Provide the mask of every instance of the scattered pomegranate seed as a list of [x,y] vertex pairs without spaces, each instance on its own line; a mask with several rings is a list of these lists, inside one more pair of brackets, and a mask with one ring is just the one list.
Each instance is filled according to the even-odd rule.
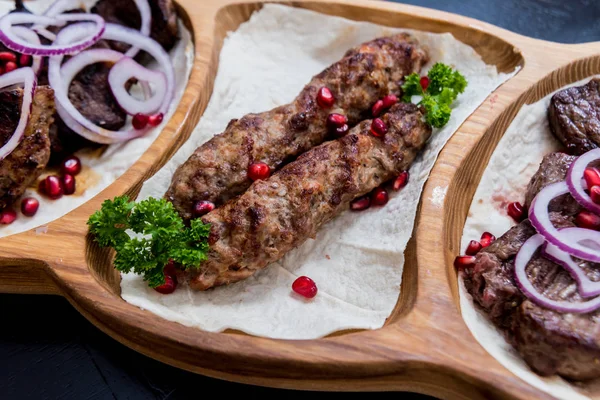
[[31,66],[32,62],[32,58],[30,55],[26,55],[24,54],[19,56],[19,64],[22,68],[23,67]]
[[372,113],[373,117],[377,117],[380,115],[384,108],[384,104],[383,100],[379,100],[373,105],[372,109]]
[[600,216],[597,215],[588,211],[582,211],[576,216],[575,223],[578,227],[594,230],[600,230]]
[[333,94],[330,89],[326,87],[323,87],[319,89],[317,96],[317,102],[320,107],[325,109],[330,108],[334,105],[335,101],[335,98]]
[[215,209],[215,204],[209,201],[199,201],[195,203],[194,210],[194,216],[197,218],[207,214]]
[[64,194],[63,190],[63,186],[60,177],[53,175],[49,175],[44,181],[44,185],[43,192],[49,197],[53,199],[58,199]]
[[31,198],[24,198],[21,203],[21,211],[23,215],[30,217],[34,216],[37,212],[39,208],[39,202],[37,199],[33,198],[29,197]]
[[409,172],[407,171],[403,171],[396,179],[393,184],[393,190],[398,191],[405,187],[408,183],[409,179]]
[[177,286],[177,280],[175,276],[167,275],[165,273],[165,283],[162,285],[155,288],[153,289],[156,291],[162,294],[170,294],[174,292]]
[[252,181],[268,179],[271,173],[270,168],[267,164],[260,162],[254,163],[249,166],[248,171],[248,176]]
[[138,113],[133,117],[132,122],[133,127],[137,130],[145,129],[149,121],[149,116],[141,113]]
[[75,193],[76,189],[76,181],[74,176],[67,174],[65,174],[62,179],[63,191],[65,195],[71,195]]
[[12,62],[7,62],[5,65],[5,69],[6,73],[11,72],[17,69],[18,67],[16,63],[11,61]]
[[148,117],[148,122],[151,126],[155,127],[161,124],[164,118],[164,114],[163,113],[159,113]]
[[423,91],[426,91],[428,87],[430,82],[429,83],[429,78],[426,76],[422,76],[420,80],[421,88],[422,86]]
[[585,169],[584,174],[584,178],[587,184],[587,187],[590,188],[594,186],[600,186],[600,170],[594,167],[589,167]]
[[374,136],[378,137],[382,137],[383,136],[387,133],[388,129],[387,125],[384,122],[384,121],[379,118],[375,118],[372,122],[371,128],[371,132]]
[[16,219],[17,218],[17,214],[14,210],[10,209],[4,209],[0,214],[0,224],[4,225],[8,225],[13,223]]
[[590,196],[593,202],[597,204],[600,204],[600,186],[592,186],[590,190]]
[[390,108],[395,105],[398,101],[398,100],[397,96],[393,95],[388,95],[383,98],[383,107],[386,109]]
[[513,202],[508,205],[507,210],[508,215],[513,218],[516,222],[520,222],[524,219],[525,213],[523,206],[518,202]]
[[482,247],[481,243],[475,240],[471,240],[465,252],[467,255],[472,256],[476,255],[481,249]]
[[342,128],[345,124],[346,126],[348,121],[346,116],[341,114],[335,113],[333,113],[328,116],[327,121],[327,125],[328,129],[332,132],[335,132],[338,128]]
[[82,165],[81,167],[81,162],[79,158],[75,156],[70,156],[64,160],[61,166],[61,172],[64,174],[68,174],[73,176],[78,175],[81,171]]
[[482,248],[488,247],[490,245],[496,240],[496,237],[490,233],[488,232],[484,232],[481,237],[480,242]]
[[0,61],[7,62],[15,62],[17,61],[17,57],[14,53],[7,51],[2,51],[4,52],[0,52]]
[[349,130],[349,126],[346,124],[342,125],[344,126],[335,129],[335,134],[337,137],[341,137],[346,135]]
[[318,291],[318,289],[314,281],[308,277],[304,276],[300,276],[293,282],[292,287],[293,291],[302,296],[306,298],[314,298]]
[[457,256],[454,262],[454,267],[459,270],[461,270],[469,267],[473,265],[475,265],[474,264],[476,260],[475,256],[472,256],[468,255],[466,256]]
[[169,276],[174,277],[176,278],[177,272],[177,268],[174,261],[172,260],[171,260],[165,265],[163,270],[165,275]]
[[369,208],[371,204],[371,200],[369,196],[364,196],[356,199],[351,202],[350,205],[351,210],[356,211],[361,211],[365,210]]
[[383,206],[388,203],[389,199],[388,191],[383,188],[379,187],[372,192],[372,198],[371,203],[374,205],[379,206]]

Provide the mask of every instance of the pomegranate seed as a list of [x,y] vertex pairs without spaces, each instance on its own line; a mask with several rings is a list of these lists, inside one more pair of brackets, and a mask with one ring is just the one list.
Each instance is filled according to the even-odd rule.
[[396,179],[393,184],[393,190],[398,191],[405,187],[408,183],[409,179],[409,172],[407,171],[403,171]]
[[398,101],[398,100],[397,96],[393,95],[388,95],[383,98],[383,107],[386,109],[390,108],[395,105]]
[[484,232],[481,237],[480,242],[482,248],[488,247],[490,245],[496,240],[496,237],[490,233],[488,232]]
[[593,202],[597,204],[600,204],[600,186],[592,186],[590,190],[590,196]]
[[17,61],[17,57],[14,53],[7,51],[2,51],[4,52],[0,52],[0,61],[7,62],[15,62]]
[[379,100],[373,105],[372,109],[372,113],[373,117],[377,117],[380,115],[384,108],[384,104],[383,100]]
[[471,240],[469,243],[465,252],[467,255],[472,256],[476,255],[481,249],[482,247],[481,243],[475,240]]
[[422,76],[420,80],[421,88],[422,86],[423,91],[426,91],[428,87],[430,82],[429,83],[429,78],[426,76]]
[[17,214],[14,210],[10,209],[5,209],[7,210],[3,210],[0,214],[0,224],[4,225],[8,225],[13,223],[16,219],[17,218]]
[[213,202],[207,201],[197,201],[194,207],[194,214],[196,218],[200,217],[214,210],[215,206]]
[[293,291],[302,296],[306,298],[314,298],[318,291],[318,289],[314,281],[308,277],[304,276],[299,277],[293,282],[292,287]]
[[170,294],[174,292],[177,286],[177,280],[175,276],[165,274],[165,283],[153,289],[162,294]]
[[576,216],[575,223],[578,227],[594,230],[600,230],[600,216],[597,215],[588,211],[582,211]]
[[371,200],[369,196],[364,196],[356,199],[351,202],[350,206],[351,210],[356,211],[361,211],[365,210],[369,208],[371,204]]
[[378,187],[374,191],[373,190],[371,203],[374,205],[379,206],[383,206],[388,203],[389,199],[389,197],[388,192],[384,189],[380,187]]
[[12,62],[7,62],[5,65],[5,69],[6,73],[11,72],[17,69],[18,67],[16,63],[11,61]]
[[461,270],[469,267],[475,264],[476,258],[477,257],[468,255],[466,256],[457,256],[454,262],[454,267],[459,270]]
[[39,202],[37,199],[33,198],[24,198],[21,203],[21,211],[23,215],[30,217],[34,216],[37,212],[39,208]]
[[249,166],[248,171],[248,176],[252,181],[268,179],[271,173],[270,168],[267,164],[260,162],[254,163]]
[[341,137],[346,135],[346,134],[349,130],[349,126],[346,124],[342,125],[344,126],[335,129],[335,134],[337,137]]
[[149,116],[146,115],[141,113],[138,113],[133,117],[132,122],[133,127],[137,130],[145,129],[147,125],[149,120]]
[[74,176],[67,174],[65,174],[62,179],[63,191],[65,195],[71,195],[75,193],[76,189],[76,181]]
[[508,205],[507,210],[508,215],[513,218],[516,222],[520,222],[524,219],[525,213],[523,206],[518,202],[513,202]]
[[346,116],[341,114],[335,113],[333,113],[328,116],[327,121],[327,125],[328,129],[332,132],[335,132],[338,128],[342,128],[345,124],[346,126],[348,121]]
[[387,125],[385,124],[383,120],[377,118],[372,121],[371,129],[371,133],[375,136],[377,137],[381,137],[383,136],[387,133],[388,129]]
[[589,167],[585,169],[584,174],[584,178],[587,184],[587,187],[590,188],[594,186],[600,186],[600,170],[594,167]]
[[70,156],[64,160],[61,166],[61,172],[64,174],[72,175],[73,176],[78,175],[81,171],[82,165],[81,167],[81,162],[79,158],[75,156]]
[[317,102],[320,107],[325,109],[330,108],[334,105],[335,101],[335,98],[333,94],[330,89],[326,87],[323,87],[319,89],[317,96]]
[[155,127],[161,124],[164,118],[164,114],[163,113],[159,113],[148,117],[148,122],[151,126]]
[[19,64],[22,68],[23,67],[31,66],[32,62],[32,58],[30,55],[26,55],[24,54],[19,57]]
[[177,272],[177,268],[174,261],[172,260],[170,260],[164,267],[163,271],[166,276],[170,276],[176,278]]
[[63,196],[63,188],[62,183],[60,177],[53,175],[47,177],[44,181],[44,188],[43,192],[48,196],[53,199],[57,199]]

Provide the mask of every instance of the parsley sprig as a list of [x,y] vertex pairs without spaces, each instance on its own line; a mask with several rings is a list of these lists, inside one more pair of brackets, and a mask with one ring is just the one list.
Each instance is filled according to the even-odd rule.
[[436,63],[431,69],[428,74],[429,83],[425,92],[420,82],[421,78],[418,73],[414,73],[406,77],[403,87],[403,101],[410,102],[413,96],[422,96],[422,100],[418,103],[425,108],[426,112],[425,118],[427,123],[434,127],[439,128],[444,126],[448,123],[452,111],[450,106],[459,94],[463,93],[467,85],[467,82],[463,75],[442,63]]
[[[93,214],[88,221],[91,233],[95,235],[96,241],[103,247],[113,247],[116,251],[114,265],[117,270],[127,273],[132,271],[144,277],[150,287],[156,287],[165,283],[164,266],[171,260],[187,268],[197,267],[205,260],[208,249],[207,240],[211,226],[204,223],[199,219],[193,220],[187,228],[171,203],[164,199],[149,198],[138,203],[130,202],[127,195],[104,201],[100,210]],[[126,231],[130,231],[138,235],[131,235]]]

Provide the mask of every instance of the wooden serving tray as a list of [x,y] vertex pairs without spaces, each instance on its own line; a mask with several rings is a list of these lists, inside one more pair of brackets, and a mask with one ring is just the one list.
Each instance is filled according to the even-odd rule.
[[[276,387],[337,391],[398,390],[414,391],[448,399],[551,398],[525,383],[503,367],[482,348],[472,336],[460,316],[456,274],[452,265],[454,257],[460,252],[460,238],[472,197],[494,148],[521,106],[534,101],[563,86],[600,72],[600,43],[567,45],[531,39],[473,19],[419,7],[364,0],[328,0],[280,1],[285,4],[351,19],[434,32],[449,32],[478,51],[487,63],[495,64],[501,72],[509,72],[520,66],[520,72],[494,92],[461,127],[442,152],[423,193],[414,234],[408,247],[400,299],[383,329],[335,334],[325,339],[296,341],[259,338],[234,332],[210,333],[167,321],[127,303],[120,298],[119,274],[112,267],[110,252],[99,248],[88,235],[86,221],[105,199],[126,193],[133,195],[140,189],[142,183],[162,166],[188,137],[208,103],[218,65],[218,56],[226,33],[235,29],[263,4],[238,0],[179,0],[180,10],[186,23],[194,32],[196,57],[191,79],[177,112],[152,146],[121,178],[93,199],[64,217],[49,224],[46,234],[37,234],[34,230],[0,240],[0,292],[32,294],[56,294],[64,296],[88,319],[104,332],[135,350],[166,363],[201,374],[241,382]],[[448,189],[443,206],[430,200],[435,188]]]

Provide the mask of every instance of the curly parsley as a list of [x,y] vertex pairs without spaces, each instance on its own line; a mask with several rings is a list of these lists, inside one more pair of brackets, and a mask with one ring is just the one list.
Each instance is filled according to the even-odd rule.
[[421,84],[421,77],[416,73],[411,74],[405,78],[405,82],[402,87],[403,91],[403,101],[410,102],[413,96],[422,96],[422,100],[418,104],[424,107],[426,111],[426,122],[432,126],[438,128],[445,126],[448,122],[452,111],[450,106],[459,94],[463,93],[467,85],[467,82],[463,75],[442,63],[436,63],[431,69],[428,74],[429,83],[425,91]]
[[[142,275],[151,287],[156,287],[165,283],[163,268],[171,260],[187,268],[197,267],[205,260],[208,249],[207,240],[211,226],[198,219],[193,220],[188,228],[169,201],[163,199],[149,198],[138,203],[130,202],[127,195],[103,202],[101,209],[91,216],[88,221],[91,233],[95,235],[96,241],[103,247],[112,247],[117,251],[114,265],[117,270],[127,273],[132,271],[137,274]],[[137,235],[131,236],[126,232],[129,230]]]

